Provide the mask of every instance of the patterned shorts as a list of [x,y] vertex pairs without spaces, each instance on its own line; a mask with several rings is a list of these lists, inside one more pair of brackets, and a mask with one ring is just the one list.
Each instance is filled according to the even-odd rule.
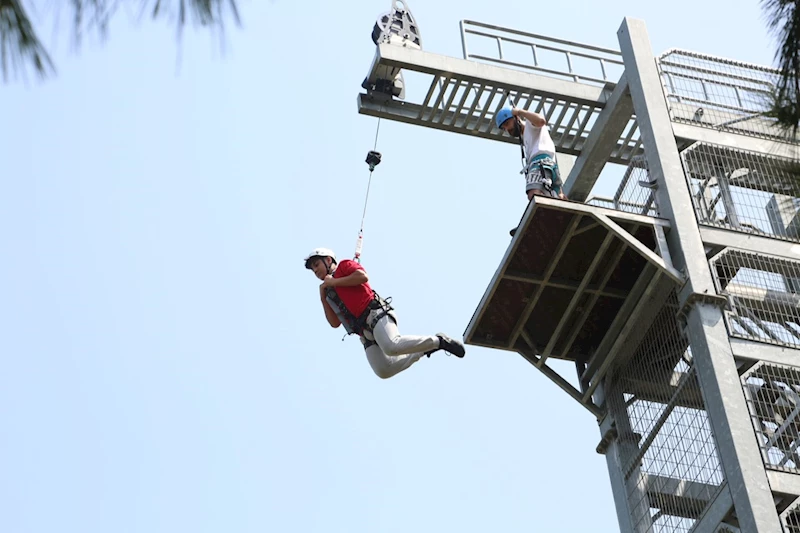
[[526,192],[532,190],[541,190],[550,196],[557,197],[562,185],[558,166],[554,160],[548,157],[544,157],[536,159],[531,163],[530,168],[526,176]]

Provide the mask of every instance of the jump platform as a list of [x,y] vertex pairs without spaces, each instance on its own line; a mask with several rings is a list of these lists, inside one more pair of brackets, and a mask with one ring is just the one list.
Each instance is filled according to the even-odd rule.
[[[664,219],[545,197],[534,197],[527,207],[514,236],[467,327],[463,337],[467,344],[511,351],[520,354],[593,412],[600,412],[590,398],[601,377],[612,365],[632,355],[636,337],[643,334],[674,288],[684,282],[683,275],[672,266],[666,246],[666,235],[671,225]],[[580,391],[544,363],[549,357],[575,362],[581,384]]]

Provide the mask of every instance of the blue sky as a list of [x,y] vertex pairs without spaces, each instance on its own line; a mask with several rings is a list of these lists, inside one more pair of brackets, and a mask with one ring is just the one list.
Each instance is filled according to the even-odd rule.
[[[229,29],[224,52],[208,34],[188,30],[179,48],[171,24],[115,18],[106,43],[87,41],[77,54],[69,50],[66,20],[54,32],[52,14],[42,9],[38,23],[58,65],[58,76],[45,82],[5,84],[0,105],[3,167],[0,230],[4,259],[0,264],[0,531],[6,533],[251,532],[280,531],[369,533],[523,531],[616,531],[617,525],[604,457],[593,451],[600,437],[594,418],[519,356],[470,346],[464,360],[437,354],[387,381],[373,375],[357,340],[327,326],[318,299],[318,281],[302,267],[302,257],[313,247],[328,246],[347,258],[355,245],[368,173],[364,157],[372,147],[376,119],[357,114],[356,97],[375,51],[369,36],[376,16],[389,8],[389,1],[330,2],[242,2],[243,29]],[[362,261],[379,293],[393,296],[403,333],[461,336],[508,243],[508,233],[525,208],[517,147],[383,120],[378,145],[384,160],[373,176]],[[471,19],[613,48],[624,15],[645,19],[655,53],[676,47],[771,65],[773,46],[757,2],[577,2],[547,5],[511,0],[502,9],[497,2],[416,2],[409,4],[420,26],[426,51],[460,57],[459,19]],[[610,195],[617,184],[605,179],[594,192]]]

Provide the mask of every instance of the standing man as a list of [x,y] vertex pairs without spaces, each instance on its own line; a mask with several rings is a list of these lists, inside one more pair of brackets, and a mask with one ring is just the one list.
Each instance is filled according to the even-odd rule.
[[524,151],[526,166],[523,170],[526,178],[526,191],[529,201],[535,195],[543,195],[563,199],[567,199],[562,190],[562,182],[556,160],[556,151],[554,143],[550,136],[545,117],[538,113],[512,107],[500,109],[495,118],[497,127],[504,130],[513,137],[519,138]]
[[374,292],[368,282],[368,276],[360,264],[351,260],[344,260],[338,264],[334,253],[330,249],[316,248],[305,259],[305,267],[313,272],[323,282],[320,286],[320,296],[326,319],[333,329],[343,324],[348,334],[358,334],[365,349],[368,361],[377,376],[385,380],[406,369],[423,357],[441,349],[463,359],[465,352],[464,344],[441,333],[434,336],[420,336],[400,335],[395,314],[389,303]]
[[[556,159],[555,145],[550,136],[546,120],[541,114],[513,107],[500,109],[495,118],[497,127],[506,131],[510,135],[519,139],[523,151],[523,155],[526,165],[522,172],[526,179],[526,192],[529,202],[536,194],[566,200],[566,196],[562,191],[563,183],[561,179]],[[515,236],[516,228],[510,231],[511,236]]]

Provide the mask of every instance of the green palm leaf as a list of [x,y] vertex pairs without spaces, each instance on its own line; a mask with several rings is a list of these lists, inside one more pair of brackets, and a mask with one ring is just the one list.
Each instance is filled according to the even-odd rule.
[[[75,41],[79,44],[84,31],[98,31],[102,38],[106,36],[109,21],[123,2],[133,3],[137,2],[144,12],[149,12],[153,20],[174,14],[179,35],[189,21],[204,27],[212,27],[222,30],[226,19],[231,16],[238,26],[240,21],[236,0],[69,0],[69,5],[72,10]],[[0,0],[0,69],[6,82],[11,71],[23,74],[25,67],[32,67],[42,79],[56,70],[46,49],[39,39],[26,10],[24,0]]]
[[766,115],[776,119],[779,126],[796,134],[800,121],[800,107],[797,100],[800,95],[800,9],[798,9],[798,1],[788,0],[762,0],[762,6],[767,16],[768,27],[776,35],[779,45],[775,53],[775,58],[780,72],[780,76],[773,95],[769,110]]
[[53,70],[53,64],[46,50],[35,33],[29,18],[20,0],[0,0],[0,69],[3,75],[4,81],[7,81],[9,71],[12,67],[15,71],[24,72],[25,65],[32,65],[37,73],[43,77]]

